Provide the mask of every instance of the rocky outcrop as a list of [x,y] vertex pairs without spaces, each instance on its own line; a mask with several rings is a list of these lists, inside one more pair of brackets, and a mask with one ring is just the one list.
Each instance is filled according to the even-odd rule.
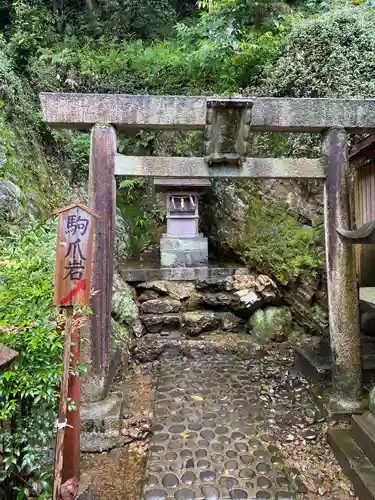
[[299,221],[304,224],[310,225],[324,214],[323,190],[323,179],[265,179],[259,182],[259,188],[265,198],[272,202],[281,202],[286,204],[289,212]]
[[[314,274],[324,275],[323,253],[324,249],[321,220],[323,212],[323,186],[321,180],[282,180],[270,179],[259,181],[242,181],[222,180],[212,183],[212,192],[206,205],[205,232],[210,235],[211,243],[219,255],[225,254],[239,258],[252,268],[265,273],[276,282],[282,285],[281,290],[283,297],[291,307],[295,319],[313,333],[321,333],[327,328],[327,300],[325,283],[322,279],[316,280],[310,276]],[[265,305],[262,301],[267,290],[263,291],[259,298],[259,290],[247,285],[239,288],[237,295],[254,310]],[[308,241],[307,233],[313,235],[315,241],[308,245],[303,241]],[[290,232],[293,236],[284,240],[284,236]],[[306,270],[306,264],[312,268],[313,272]],[[269,293],[273,293],[271,283]]]
[[39,211],[32,199],[27,197],[17,185],[8,180],[2,180],[0,183],[0,222],[2,225],[7,224],[8,227],[17,226],[28,220],[31,215],[35,217],[39,215]]
[[111,308],[114,319],[120,324],[128,326],[132,335],[136,337],[142,336],[145,332],[143,324],[140,320],[138,307],[135,301],[135,290],[120,278],[116,273],[114,277],[113,287],[112,304]]
[[157,291],[153,290],[145,290],[138,298],[138,302],[142,302],[149,301],[155,299],[156,299],[159,297],[159,293]]
[[303,325],[312,333],[317,333],[321,335],[326,334],[328,330],[328,305],[326,283],[319,277],[315,278],[304,273],[293,283],[288,286],[284,292],[284,299],[286,303],[290,305],[293,315],[297,322]]
[[182,327],[187,334],[193,336],[199,335],[201,333],[207,331],[212,331],[218,329],[220,324],[219,319],[215,313],[211,311],[190,311],[182,314],[181,321]]
[[164,330],[170,331],[179,329],[181,325],[180,314],[146,314],[142,316],[142,321],[148,333],[158,333]]
[[145,289],[145,293],[150,291],[154,292],[161,294],[166,294],[173,299],[182,300],[188,298],[195,289],[194,282],[186,281],[152,281],[138,284],[138,288]]
[[236,311],[240,311],[245,307],[240,298],[233,294],[222,292],[215,293],[213,292],[207,292],[200,294],[200,303],[208,308],[212,308],[227,309]]

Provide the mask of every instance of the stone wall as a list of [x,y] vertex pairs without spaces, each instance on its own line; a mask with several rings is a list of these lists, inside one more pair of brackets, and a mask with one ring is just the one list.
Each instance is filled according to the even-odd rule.
[[[262,343],[271,340],[284,341],[293,330],[292,316],[282,297],[281,291],[269,277],[255,273],[251,274],[186,281],[170,281],[162,280],[128,284],[119,277],[115,276],[112,310],[113,319],[122,332],[124,343],[122,347],[133,352],[139,350],[141,344],[143,351],[152,350],[151,346],[155,341],[172,342],[206,339],[210,334],[237,335],[240,343],[241,338],[240,334],[253,335],[253,340]],[[142,353],[142,358],[149,360],[147,353]]]

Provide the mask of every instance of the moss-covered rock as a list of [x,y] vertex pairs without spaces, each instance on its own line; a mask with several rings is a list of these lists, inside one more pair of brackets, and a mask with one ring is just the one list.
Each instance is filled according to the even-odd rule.
[[5,227],[13,230],[32,217],[37,217],[40,213],[38,208],[32,200],[27,198],[24,192],[15,184],[9,180],[0,181],[0,232],[5,232]]
[[137,305],[135,302],[135,290],[125,282],[116,274],[114,277],[112,301],[112,314],[115,320],[122,325],[129,327],[133,335],[137,337],[143,335],[144,331],[143,325],[139,318],[139,310]]
[[111,318],[112,335],[112,339],[116,347],[122,349],[127,347],[132,339],[132,334],[130,328],[126,325],[120,323]]
[[313,274],[321,269],[323,262],[323,237],[320,225],[316,222],[313,227],[307,227],[300,224],[289,212],[288,208],[284,203],[268,200],[263,197],[261,187],[257,181],[236,181],[224,180],[215,182],[213,189],[213,196],[208,210],[210,215],[208,219],[210,226],[206,233],[211,235],[212,243],[220,250],[230,255],[234,255],[246,264],[270,276],[284,286],[294,280],[306,269]]
[[292,315],[290,309],[287,307],[268,307],[264,309],[258,309],[252,316],[249,321],[248,325],[253,337],[255,337],[258,342],[262,344],[266,343],[272,340],[279,341],[285,340],[291,332],[293,327]]

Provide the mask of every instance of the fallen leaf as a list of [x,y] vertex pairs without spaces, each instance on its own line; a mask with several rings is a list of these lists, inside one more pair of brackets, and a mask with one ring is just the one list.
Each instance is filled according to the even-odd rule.
[[196,401],[202,401],[205,399],[201,396],[197,395],[192,395],[191,398]]

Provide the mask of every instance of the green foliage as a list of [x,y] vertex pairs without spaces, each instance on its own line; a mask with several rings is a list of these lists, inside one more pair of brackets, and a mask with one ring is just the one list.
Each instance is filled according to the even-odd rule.
[[[280,44],[277,58],[265,64],[262,80],[257,81],[259,85],[249,86],[245,93],[251,95],[287,97],[300,97],[369,98],[375,94],[375,39],[373,35],[375,28],[375,9],[367,5],[353,6],[344,1],[327,5],[327,10],[319,15],[304,18],[301,13],[289,18],[290,30]],[[321,156],[319,135],[299,134],[268,134],[257,138],[256,146],[264,153],[285,156]]]
[[[86,181],[88,172],[89,134],[52,132],[43,125],[37,95],[39,91],[65,91],[158,94],[206,94],[237,95],[245,89],[248,94],[299,97],[369,97],[375,94],[374,64],[375,58],[375,13],[360,0],[353,0],[354,6],[322,0],[278,1],[218,0],[199,2],[203,10],[192,21],[183,17],[192,12],[191,2],[174,0],[109,0],[96,2],[71,0],[8,0],[0,6],[1,25],[0,44],[0,175],[23,187],[40,208],[46,210],[58,205],[67,184],[60,172],[69,170],[69,181],[79,185]],[[45,229],[33,226],[22,236],[0,237],[2,252],[0,259],[0,340],[21,353],[11,372],[0,375],[0,416],[10,424],[3,430],[6,449],[3,476],[9,484],[19,489],[25,480],[35,492],[39,490],[48,462],[46,454],[53,431],[56,399],[55,387],[59,380],[61,365],[55,361],[61,351],[60,337],[56,334],[50,307],[55,232],[52,226]],[[245,262],[275,277],[283,285],[304,271],[315,274],[322,266],[322,228],[304,229],[293,218],[286,215],[285,207],[264,202],[255,188],[247,198],[248,213],[242,235],[233,230],[226,242]],[[130,242],[134,257],[150,243],[155,230],[163,221],[164,211],[147,179],[121,179],[118,192],[118,205],[129,226]],[[150,155],[164,149],[175,155],[205,154],[201,132],[175,133],[169,137],[150,131],[143,131],[134,137],[118,136],[118,151],[125,154]],[[252,146],[260,155],[299,156],[319,152],[315,138],[273,134],[271,138],[259,137]]]
[[32,52],[36,52],[39,48],[56,42],[58,37],[63,40],[73,41],[77,39],[91,40],[98,39],[117,41],[132,37],[138,37],[151,40],[162,39],[168,36],[178,18],[183,18],[191,13],[191,8],[184,2],[179,2],[175,0],[109,0],[98,2],[91,0],[14,0],[0,6],[8,36],[15,51],[21,60],[25,61]]
[[90,137],[89,133],[76,133],[72,134],[70,143],[71,149],[71,161],[73,169],[72,175],[72,179],[73,184],[79,184],[88,181],[89,165]]
[[207,0],[203,1],[199,1],[198,5],[202,8],[207,10],[206,16],[212,20],[212,24],[224,28],[228,36],[234,36],[240,40],[249,29],[253,30],[255,29],[264,31],[274,26],[278,25],[284,13],[291,11],[286,2],[282,2],[277,0],[259,0],[255,2],[250,2],[247,0]]
[[133,257],[138,258],[141,251],[147,247],[151,242],[156,230],[161,224],[164,218],[164,211],[161,204],[155,194],[153,183],[150,179],[144,178],[122,178],[119,184],[117,200],[117,205],[124,219],[130,226],[129,238],[130,248]]
[[6,424],[2,430],[2,438],[5,450],[3,468],[0,473],[0,480],[4,480],[20,492],[18,498],[28,497],[31,492],[40,493],[41,488],[45,492],[38,498],[49,498],[46,480],[51,478],[51,462],[46,455],[54,432],[54,426],[56,419],[57,388],[60,382],[61,372],[60,358],[62,349],[61,338],[57,332],[54,320],[55,311],[52,307],[53,269],[56,235],[56,225],[51,223],[45,227],[33,225],[21,236],[12,235],[0,240],[2,250],[0,258],[0,301],[2,305],[0,317],[0,342],[19,352],[19,357],[8,371],[0,373],[0,417]]
[[11,12],[12,22],[10,29],[10,41],[8,49],[11,55],[17,59],[17,63],[22,66],[26,65],[29,57],[33,54],[38,51],[40,47],[58,42],[56,27],[56,20],[49,9],[42,0],[16,0],[12,2],[12,8]]
[[[0,177],[8,179],[28,192],[28,196],[38,203],[40,209],[48,210],[60,201],[60,194],[64,193],[66,185],[59,169],[56,169],[56,157],[61,148],[61,136],[49,134],[42,121],[42,117],[37,98],[25,77],[17,73],[14,62],[0,46],[0,139],[1,143],[0,158]],[[47,154],[42,141],[49,138],[49,149],[53,154]]]
[[176,13],[169,0],[107,0],[96,13],[98,23],[101,27],[101,33],[107,38],[121,40],[130,35],[143,39],[162,39],[169,35],[172,28],[176,21]]
[[[231,39],[216,42],[208,38],[194,39],[194,32],[180,23],[176,40],[148,45],[141,40],[124,42],[115,44],[89,44],[82,46],[63,47],[59,49],[43,49],[41,56],[32,59],[30,69],[34,79],[38,81],[38,89],[48,91],[64,89],[68,91],[79,89],[87,92],[184,94],[220,93],[227,94],[236,93],[240,87],[244,87],[256,81],[265,61],[274,56],[279,36],[267,33],[261,35],[253,34],[243,41],[234,43]],[[44,75],[43,81],[38,80],[40,74]],[[55,70],[53,74],[51,67]]]

